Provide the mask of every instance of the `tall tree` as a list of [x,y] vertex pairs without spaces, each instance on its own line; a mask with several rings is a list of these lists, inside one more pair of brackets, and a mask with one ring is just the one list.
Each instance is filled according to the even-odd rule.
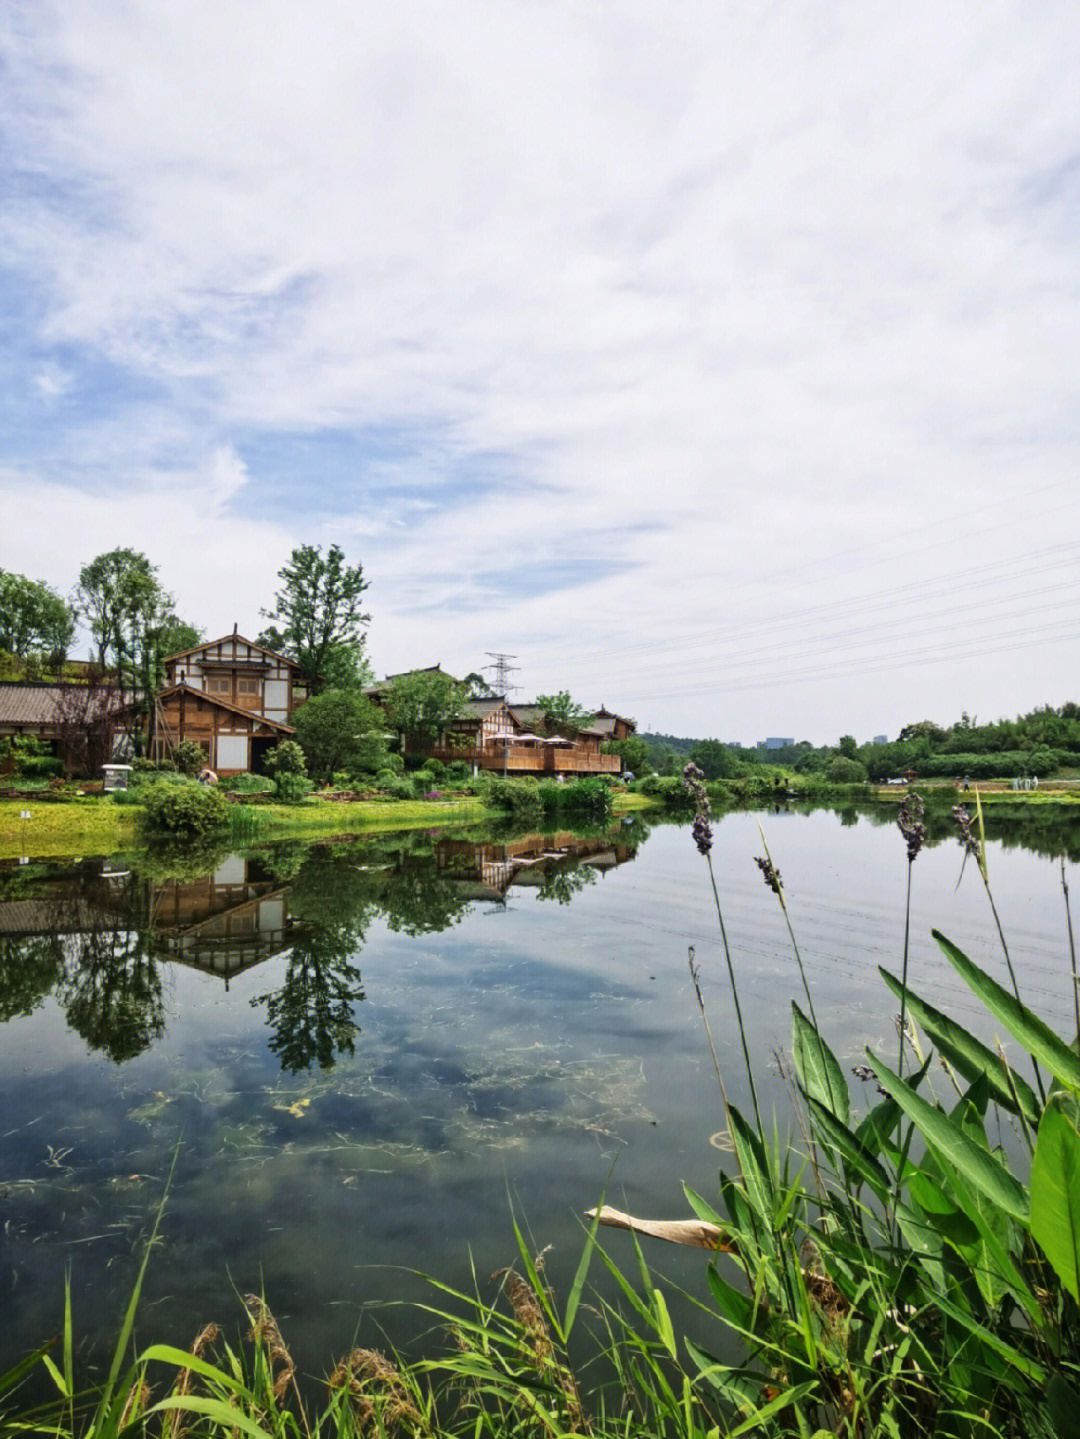
[[111,657],[118,670],[131,658],[132,638],[134,633],[160,621],[173,604],[171,598],[165,595],[157,579],[156,569],[145,555],[128,548],[119,548],[98,556],[81,569],[73,599],[77,610],[86,623],[98,648],[99,665],[103,670]]
[[468,695],[467,688],[442,671],[418,671],[396,676],[384,705],[392,728],[424,744],[433,745],[441,732],[459,715]]
[[45,583],[32,580],[23,575],[0,570],[0,649],[24,659],[31,651],[43,651],[56,662],[62,663],[74,634],[74,618],[67,603]]
[[362,628],[371,618],[361,609],[362,593],[370,586],[362,577],[362,565],[348,566],[338,545],[332,544],[324,557],[320,546],[303,545],[292,550],[290,563],[277,572],[282,585],[275,597],[274,608],[261,613],[276,624],[271,632],[281,643],[279,647],[296,659],[310,684],[317,689],[322,685],[325,668],[335,646],[352,645],[361,657],[364,643]]

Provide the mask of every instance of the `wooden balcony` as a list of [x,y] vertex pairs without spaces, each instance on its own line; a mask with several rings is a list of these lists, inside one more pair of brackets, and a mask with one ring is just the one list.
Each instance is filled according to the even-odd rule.
[[623,760],[617,755],[606,755],[582,747],[511,745],[504,750],[502,745],[481,749],[477,748],[459,749],[448,747],[427,748],[419,752],[425,757],[434,757],[447,764],[458,759],[495,773],[544,775],[567,774],[620,774]]

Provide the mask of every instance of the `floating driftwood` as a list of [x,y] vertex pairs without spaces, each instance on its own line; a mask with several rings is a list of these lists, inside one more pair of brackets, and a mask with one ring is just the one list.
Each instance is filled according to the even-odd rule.
[[600,1224],[635,1232],[676,1244],[729,1253],[736,1251],[736,1245],[717,1225],[696,1219],[668,1221],[640,1219],[605,1205],[598,1212],[595,1208],[586,1212],[586,1217],[599,1220]]

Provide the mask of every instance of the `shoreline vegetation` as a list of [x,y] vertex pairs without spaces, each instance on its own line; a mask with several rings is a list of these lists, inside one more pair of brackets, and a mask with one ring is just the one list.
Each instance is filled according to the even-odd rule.
[[[300,804],[272,803],[230,806],[229,824],[222,837],[242,845],[265,840],[349,834],[374,834],[414,828],[496,822],[506,814],[477,795],[448,795],[437,800],[364,799],[341,803],[314,796]],[[18,798],[0,799],[0,861],[22,858],[59,859],[87,853],[107,855],[130,848],[142,838],[140,823],[144,808],[135,802],[119,806],[107,795],[89,793],[56,799],[29,789]],[[956,789],[951,781],[913,782],[911,786],[839,785],[788,778],[778,771],[778,779],[751,785],[744,780],[714,781],[706,787],[719,808],[767,806],[776,802],[867,801],[900,806],[909,790],[917,789],[931,805],[970,801],[974,795]],[[996,812],[1055,806],[1080,807],[1080,779],[1046,780],[1038,790],[1016,792],[1006,786],[978,785],[981,805]],[[612,792],[613,815],[660,808],[685,808],[680,787],[652,794],[638,788]]]
[[[879,969],[882,1002],[897,1007],[896,1039],[847,1074],[819,1028],[814,1009],[815,975],[805,967],[779,871],[768,848],[755,861],[787,927],[793,961],[789,1076],[794,1115],[786,1138],[761,1114],[739,1000],[739,973],[726,934],[712,855],[714,809],[698,770],[686,773],[693,842],[704,861],[727,978],[723,997],[706,992],[691,949],[686,1003],[697,1008],[716,1077],[728,1145],[714,1202],[673,1181],[672,1203],[697,1217],[659,1225],[592,1210],[580,1261],[567,1295],[557,1297],[515,1218],[515,1266],[500,1272],[494,1299],[452,1290],[432,1275],[432,1301],[417,1308],[427,1336],[425,1357],[406,1361],[360,1346],[328,1359],[316,1398],[306,1397],[282,1330],[259,1295],[243,1296],[250,1332],[238,1346],[209,1324],[186,1351],[155,1342],[131,1352],[140,1289],[167,1209],[167,1182],[104,1381],[85,1388],[68,1294],[60,1335],[0,1375],[0,1432],[50,1433],[57,1439],[248,1435],[250,1439],[382,1436],[640,1439],[757,1435],[806,1439],[910,1439],[930,1433],[953,1439],[1075,1439],[1080,1403],[1080,1062],[1075,1048],[1024,1003],[991,889],[979,792],[953,812],[954,826],[995,918],[1008,984],[999,982],[935,929],[932,936],[967,994],[1015,1044],[1016,1066],[921,996],[922,979],[908,968],[913,881],[928,834],[923,798],[907,795],[897,813],[897,893],[905,938],[893,973]],[[597,1228],[605,1221],[705,1250],[695,1333],[676,1333],[669,1305],[635,1235],[602,1247]],[[711,1006],[731,1002],[750,1107],[745,1114],[730,1102],[710,1026]],[[599,1369],[578,1364],[585,1325],[603,1362]],[[614,1304],[590,1285],[590,1269],[601,1270],[619,1297]],[[18,1409],[18,1390],[30,1376],[41,1383],[33,1405]],[[1077,957],[1071,943],[1060,977],[1077,992]],[[739,1349],[731,1363],[704,1347],[733,1340]],[[1073,932],[1062,865],[1064,918]]]

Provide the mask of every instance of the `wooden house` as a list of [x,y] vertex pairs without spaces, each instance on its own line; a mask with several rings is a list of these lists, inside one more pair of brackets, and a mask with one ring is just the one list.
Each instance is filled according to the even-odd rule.
[[299,666],[292,660],[256,644],[235,632],[165,659],[166,683],[148,716],[148,753],[152,759],[164,758],[181,741],[194,740],[204,749],[209,767],[225,775],[257,769],[263,753],[281,740],[293,736],[292,716],[309,695]]
[[618,741],[631,737],[636,731],[636,723],[633,719],[611,712],[603,706],[593,715],[593,724],[602,734],[605,740]]
[[416,753],[449,761],[462,758],[479,769],[507,774],[531,774],[538,777],[547,776],[618,773],[622,767],[618,756],[602,754],[600,732],[567,728],[559,735],[540,734],[536,728],[542,718],[535,707],[510,706],[505,699],[495,697],[468,700],[453,723],[443,732],[437,745],[418,749]]

